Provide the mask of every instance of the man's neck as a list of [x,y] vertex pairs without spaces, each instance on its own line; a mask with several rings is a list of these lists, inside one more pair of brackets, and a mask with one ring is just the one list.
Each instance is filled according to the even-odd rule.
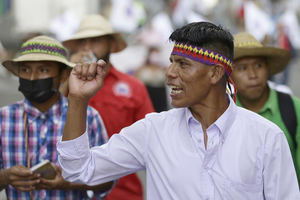
[[46,101],[42,103],[31,102],[33,106],[37,108],[39,111],[43,113],[48,111],[59,99],[59,94],[58,92],[54,94],[51,98]]
[[263,108],[269,97],[270,91],[269,87],[268,89],[267,87],[265,91],[260,98],[255,99],[251,99],[243,98],[243,97],[238,95],[239,100],[242,106],[247,109],[257,113]]
[[209,97],[205,99],[202,103],[195,105],[197,106],[190,107],[190,111],[197,121],[199,121],[204,129],[206,129],[213,123],[225,112],[229,105],[229,101],[225,92],[224,95],[218,97],[210,98]]
[[225,92],[224,93],[220,92],[221,93],[215,93],[215,95],[211,95],[209,96],[202,102],[190,108],[192,114],[195,118],[196,120],[200,122],[202,126],[204,143],[205,149],[207,149],[208,136],[206,131],[208,127],[212,124],[225,112],[229,105],[229,101]]

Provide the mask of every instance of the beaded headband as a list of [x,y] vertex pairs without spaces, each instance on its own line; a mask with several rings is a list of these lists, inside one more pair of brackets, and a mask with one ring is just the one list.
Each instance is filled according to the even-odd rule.
[[212,51],[199,47],[184,43],[179,42],[175,42],[175,44],[173,50],[171,54],[185,57],[201,63],[209,65],[213,65],[220,64],[224,66],[226,73],[229,77],[232,71],[232,61],[224,56],[213,51]]
[[46,43],[38,42],[27,42],[22,45],[20,52],[21,55],[35,53],[41,53],[53,55],[61,57],[66,59],[67,55],[67,53],[66,49],[62,47],[55,44]]

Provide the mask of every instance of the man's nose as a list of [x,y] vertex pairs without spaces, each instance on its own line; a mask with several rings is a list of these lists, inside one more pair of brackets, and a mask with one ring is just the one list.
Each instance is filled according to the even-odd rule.
[[36,72],[32,72],[30,75],[29,79],[31,80],[35,80],[39,78],[37,73]]
[[171,63],[167,69],[165,75],[167,78],[172,78],[176,77],[176,73],[177,75],[176,70],[175,68],[176,68],[175,64]]
[[257,73],[255,67],[252,66],[248,68],[248,74],[249,78],[256,78],[257,77]]
[[90,50],[91,48],[91,44],[92,46],[91,40],[87,39],[85,40],[84,41],[83,50]]

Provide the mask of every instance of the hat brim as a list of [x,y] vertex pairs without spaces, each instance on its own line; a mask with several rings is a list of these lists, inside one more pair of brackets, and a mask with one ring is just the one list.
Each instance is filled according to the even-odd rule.
[[76,40],[88,38],[97,37],[108,35],[114,36],[113,37],[117,43],[117,47],[110,53],[116,53],[121,51],[127,47],[127,44],[123,38],[120,33],[108,32],[98,31],[92,30],[88,30],[86,31],[82,31],[77,33],[71,38],[62,42],[63,45],[68,48],[72,50],[75,48],[76,48],[75,43]]
[[12,60],[7,60],[2,63],[2,64],[7,70],[11,72],[15,75],[18,76],[18,63],[28,61],[51,61],[60,63],[64,64],[68,67],[73,68],[77,64],[73,63],[72,63],[63,58],[61,58],[57,56],[47,54],[39,53],[35,53],[33,54],[27,54],[19,56],[19,57]]
[[288,64],[290,60],[291,55],[289,51],[284,49],[277,48],[271,47],[256,47],[252,48],[240,47],[235,47],[234,50],[234,60],[237,60],[244,57],[249,57],[254,56],[265,57],[267,58],[267,62],[269,65],[269,75],[273,75],[283,70]]

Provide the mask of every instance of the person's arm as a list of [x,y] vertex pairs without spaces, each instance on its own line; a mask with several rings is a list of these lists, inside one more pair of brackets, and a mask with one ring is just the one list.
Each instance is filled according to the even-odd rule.
[[289,147],[285,136],[283,132],[276,134],[269,134],[273,136],[266,137],[265,151],[264,155],[263,166],[263,174],[264,192],[265,200],[297,199],[300,199],[300,196],[298,184],[294,166]]
[[55,189],[62,190],[94,190],[100,192],[105,192],[109,190],[110,190],[113,185],[114,182],[113,181],[105,183],[92,186],[91,186],[84,184],[77,183],[66,181],[62,176],[62,172],[61,168],[52,163],[52,165],[55,169],[57,173],[56,177],[53,179],[49,179],[51,180],[40,178],[40,184],[39,182],[36,186],[37,189],[44,189],[51,190]]
[[58,142],[57,149],[59,154],[58,159],[60,165],[63,171],[63,177],[70,182],[82,183],[90,185],[94,185],[107,182],[135,172],[139,170],[145,169],[145,160],[147,145],[147,129],[148,131],[146,120],[141,120],[125,128],[118,134],[114,134],[105,145],[89,148],[89,144],[88,136],[86,132],[78,138],[68,141],[62,142]]
[[91,185],[95,185],[118,179],[123,176],[144,169],[145,165],[145,160],[144,158],[146,146],[146,125],[145,120],[139,121],[129,127],[122,129],[121,134],[116,134],[110,138],[109,142],[103,145],[90,148],[89,143],[89,137],[86,131],[86,126],[85,121],[87,104],[88,100],[100,87],[103,82],[103,77],[98,77],[102,74],[101,68],[96,71],[96,66],[94,66],[94,75],[92,72],[92,78],[86,79],[86,75],[82,76],[81,65],[78,69],[74,69],[70,76],[69,82],[70,88],[69,97],[70,106],[69,104],[65,128],[63,134],[62,141],[58,142],[57,147],[59,164],[62,168],[62,176],[68,181]]
[[[114,182],[113,181],[101,184],[91,186],[84,184],[76,183],[74,182],[62,181],[63,185],[59,185],[59,188],[58,185],[54,185],[51,183],[51,180],[48,180],[44,179],[43,181],[44,187],[40,186],[39,190],[40,189],[51,189],[68,190],[93,190],[97,191],[104,192],[112,188]],[[53,185],[53,187],[50,186]]]
[[84,133],[86,129],[86,125],[87,109],[89,99],[101,88],[103,84],[104,74],[102,70],[105,64],[106,63],[101,60],[97,63],[87,64],[77,64],[72,71],[69,78],[68,110],[62,138],[62,141],[72,140],[80,136]]
[[0,171],[0,181],[1,179],[0,184],[0,190],[4,189],[5,188],[9,185],[8,182],[8,169],[3,169],[1,170]]

